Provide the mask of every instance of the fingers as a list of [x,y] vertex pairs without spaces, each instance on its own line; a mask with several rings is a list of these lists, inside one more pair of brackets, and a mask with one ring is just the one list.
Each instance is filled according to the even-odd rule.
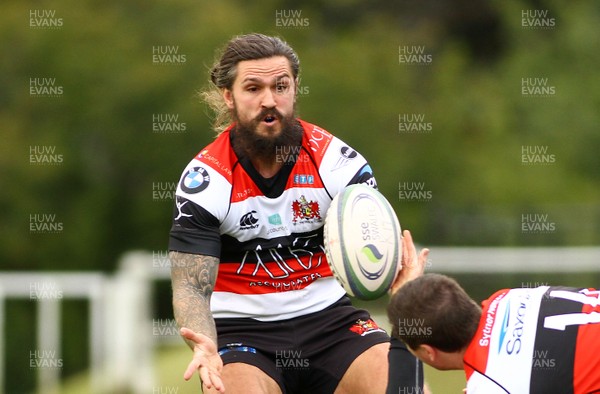
[[424,263],[428,262],[427,261],[428,256],[430,251],[428,248],[423,248],[425,249],[422,249],[419,255],[419,260],[423,262]]
[[190,379],[193,375],[195,371],[197,371],[200,366],[200,363],[195,356],[189,364],[183,376],[186,381],[190,380]]
[[224,385],[221,379],[219,374],[210,369],[206,368],[201,371],[201,378],[204,385],[208,388],[213,388],[219,392],[223,393],[225,390]]
[[186,381],[190,380],[193,375],[197,371],[203,384],[208,388],[214,388],[220,392],[224,392],[224,385],[220,377],[219,369],[220,361],[220,357],[216,352],[216,346],[211,338],[182,326],[180,333],[183,337],[195,343],[194,350],[194,355],[192,360],[188,365],[183,376]]
[[394,294],[408,281],[415,279],[423,274],[427,262],[427,258],[429,254],[429,249],[425,248],[418,253],[409,230],[404,230],[403,233],[402,244],[403,254],[401,259],[402,261],[402,266],[391,286],[389,292],[390,296]]
[[409,230],[404,230],[403,233],[402,247],[403,249],[403,257],[402,255],[403,266],[406,265],[411,266],[416,256],[416,248],[413,241],[412,236]]
[[184,327],[180,328],[180,334],[185,338],[195,343],[195,345],[201,347],[204,353],[210,356],[217,353],[217,348],[215,342],[209,337],[203,334],[194,332],[194,331]]
[[425,248],[421,250],[419,254],[418,259],[419,270],[422,275],[424,273],[427,264],[429,252],[430,252],[429,249]]
[[185,338],[199,345],[203,345],[207,347],[207,350],[216,350],[216,346],[212,340],[206,335],[194,332],[194,331],[184,327],[180,328],[180,334]]

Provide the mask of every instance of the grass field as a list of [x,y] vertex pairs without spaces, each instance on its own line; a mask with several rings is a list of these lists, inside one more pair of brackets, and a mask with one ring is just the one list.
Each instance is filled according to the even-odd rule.
[[[154,356],[154,380],[150,394],[196,394],[201,393],[199,380],[196,376],[187,383],[183,378],[183,373],[193,354],[182,341],[180,345],[174,345],[158,348]],[[434,394],[450,394],[454,393],[461,394],[465,384],[465,379],[463,371],[450,371],[442,372],[426,366],[425,373],[425,379]],[[353,304],[358,307],[368,309],[375,320],[381,326],[389,331],[390,326],[385,315],[385,304],[388,298],[384,297],[376,301],[364,302],[353,300]],[[59,394],[81,394],[90,392],[89,377],[85,373],[64,381]],[[125,392],[117,393],[111,392],[111,394],[129,394]]]
[[[155,380],[152,391],[148,394],[197,394],[201,393],[198,378],[194,378],[188,382],[184,381],[182,377],[184,371],[190,359],[191,352],[182,342],[181,346],[169,346],[158,350],[155,356]],[[425,373],[425,378],[434,394],[461,394],[465,384],[464,373],[461,371],[453,371],[441,372],[427,367]],[[64,394],[81,394],[89,392],[89,382],[87,374],[83,374],[67,380],[59,393]],[[125,393],[112,393],[115,394],[127,394]]]
[[[149,394],[201,394],[199,380],[196,376],[188,382],[184,381],[182,375],[190,360],[192,353],[182,341],[180,345],[165,346],[156,350],[154,358],[154,382],[152,382],[152,389]],[[465,386],[465,380],[463,371],[450,371],[442,372],[426,367],[425,378],[434,394],[462,394],[462,390]],[[381,300],[370,302],[362,302],[354,300],[356,307],[369,309],[374,319],[385,329],[390,329],[384,310],[386,300],[384,296]],[[80,394],[90,392],[88,376],[85,374],[72,378],[66,382],[59,394]],[[127,393],[110,393],[114,394],[129,394]],[[137,379],[134,375],[131,379]]]

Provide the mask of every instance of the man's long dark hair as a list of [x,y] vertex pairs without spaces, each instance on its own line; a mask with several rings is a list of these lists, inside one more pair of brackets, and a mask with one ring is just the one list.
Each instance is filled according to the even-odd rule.
[[225,129],[233,120],[229,110],[222,99],[222,89],[231,89],[237,74],[237,64],[241,61],[269,58],[275,56],[283,56],[288,59],[294,80],[298,80],[300,69],[300,62],[297,55],[290,45],[280,38],[257,33],[253,33],[233,37],[219,53],[215,62],[210,71],[209,88],[200,94],[215,113],[214,128],[219,133]]

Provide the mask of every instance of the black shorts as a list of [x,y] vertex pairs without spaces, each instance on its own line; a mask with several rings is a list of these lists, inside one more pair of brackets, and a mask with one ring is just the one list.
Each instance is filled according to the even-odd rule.
[[387,333],[376,325],[367,311],[352,307],[349,297],[345,296],[338,301],[322,311],[291,319],[273,322],[263,322],[248,318],[216,319],[219,351],[224,364],[240,362],[256,366],[277,382],[284,394],[301,393],[333,393],[339,382],[354,359],[366,350],[376,344],[389,342],[390,338]]

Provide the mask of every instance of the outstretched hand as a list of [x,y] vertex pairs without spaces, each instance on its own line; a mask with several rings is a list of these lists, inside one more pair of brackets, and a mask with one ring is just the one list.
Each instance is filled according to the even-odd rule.
[[197,370],[203,385],[207,388],[213,388],[222,394],[226,391],[220,375],[223,367],[222,359],[217,352],[217,347],[213,340],[207,336],[183,327],[180,332],[183,337],[195,344],[193,349],[194,355],[192,360],[184,373],[184,379],[189,380]]
[[423,274],[430,249],[424,248],[418,254],[409,230],[403,230],[402,247],[402,266],[391,287],[389,292],[391,296],[402,287],[406,283],[411,280],[415,279]]

